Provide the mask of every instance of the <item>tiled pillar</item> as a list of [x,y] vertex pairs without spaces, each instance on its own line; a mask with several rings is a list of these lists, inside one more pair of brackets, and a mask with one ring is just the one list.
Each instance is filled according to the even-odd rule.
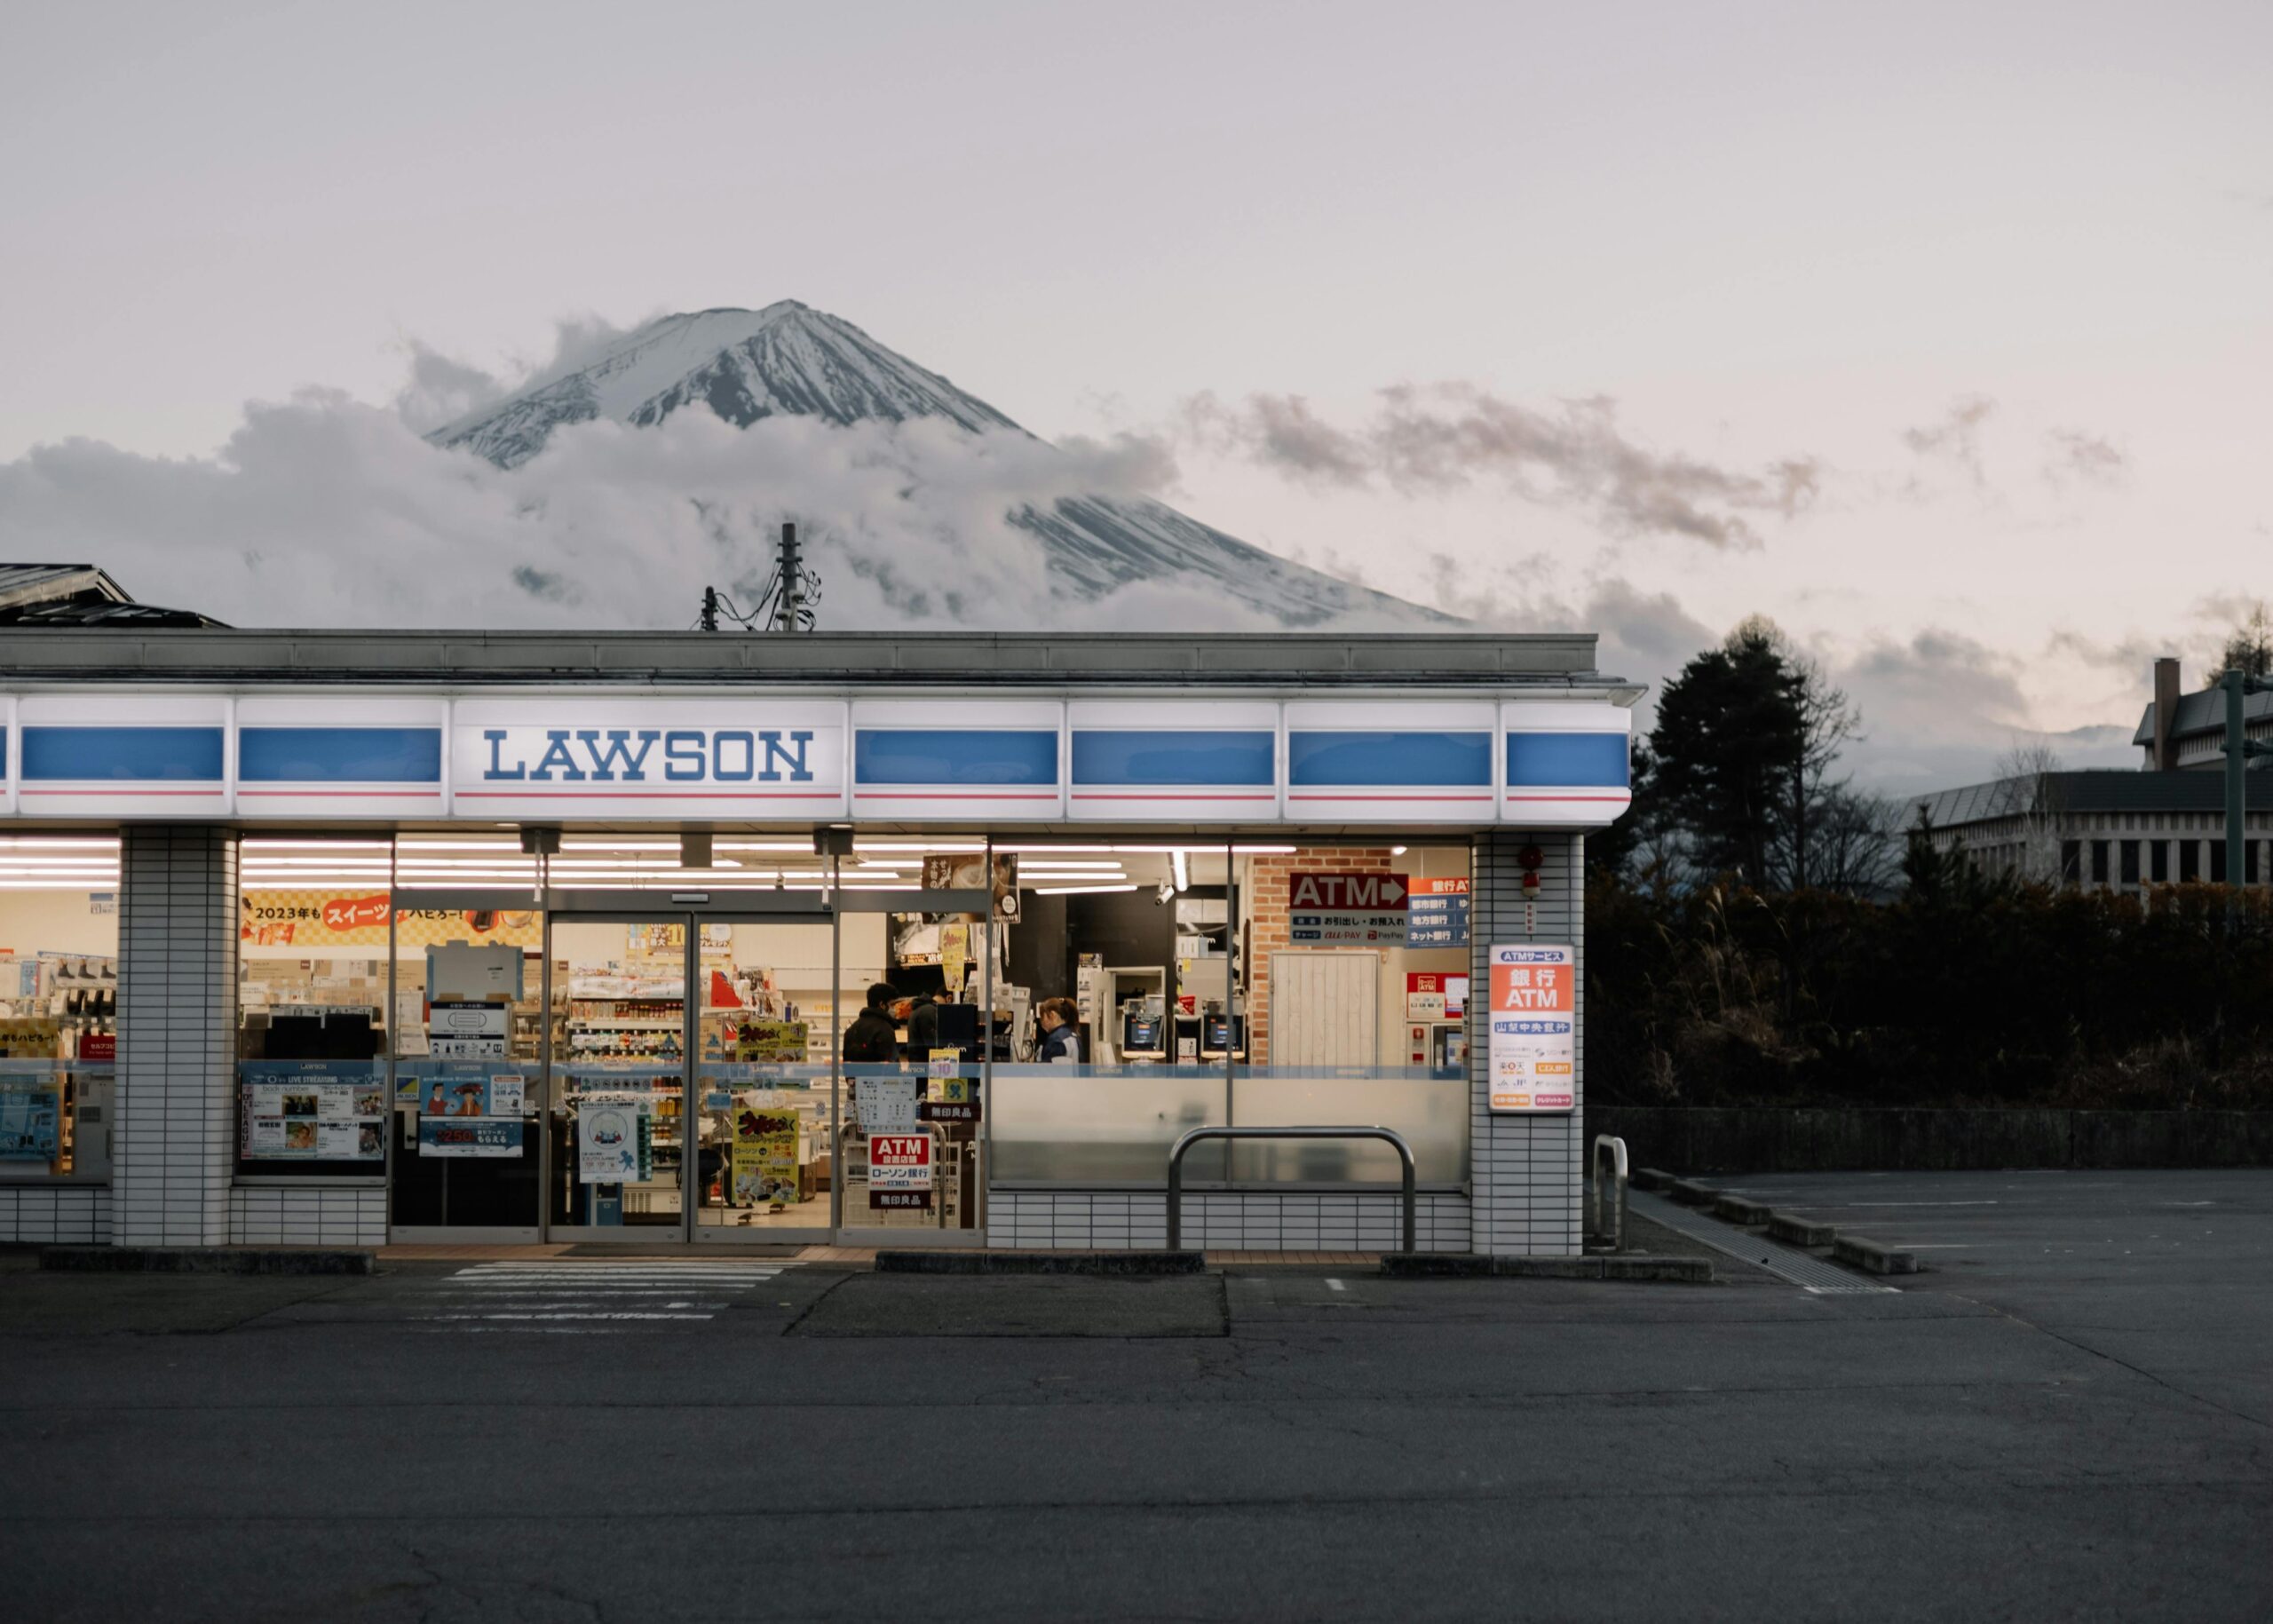
[[227,1241],[227,1202],[234,1161],[238,848],[233,833],[202,825],[126,828],[122,841],[117,1066],[112,1238],[120,1245],[218,1245]]
[[[1579,1036],[1573,1110],[1567,1113],[1493,1114],[1489,1109],[1488,1017],[1470,1019],[1472,1248],[1480,1255],[1577,1255],[1583,1251],[1582,1182],[1584,1073],[1583,840],[1572,834],[1509,832],[1479,836],[1471,848],[1472,1010],[1488,1010],[1491,947],[1525,942],[1570,943],[1576,950],[1575,1005]],[[1517,855],[1528,845],[1538,845],[1544,858],[1532,930],[1527,939],[1525,900]]]

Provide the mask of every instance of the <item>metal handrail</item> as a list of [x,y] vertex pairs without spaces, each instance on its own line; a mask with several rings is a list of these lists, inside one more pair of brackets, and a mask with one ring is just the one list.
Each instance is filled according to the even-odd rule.
[[[1597,1235],[1607,1235],[1616,1251],[1624,1251],[1627,1224],[1629,1163],[1623,1139],[1611,1135],[1597,1135],[1593,1141],[1590,1158],[1589,1192],[1590,1227]],[[1617,1198],[1614,1224],[1606,1229],[1604,1223],[1605,1202],[1603,1187],[1603,1173],[1606,1159],[1612,1164],[1616,1183]]]
[[1188,1130],[1175,1142],[1168,1161],[1167,1200],[1167,1246],[1170,1251],[1181,1250],[1182,1162],[1190,1146],[1206,1139],[1377,1139],[1393,1145],[1402,1163],[1403,1250],[1409,1255],[1416,1250],[1417,1224],[1416,1172],[1414,1155],[1406,1141],[1394,1131],[1380,1126],[1317,1126],[1256,1127],[1203,1126]]

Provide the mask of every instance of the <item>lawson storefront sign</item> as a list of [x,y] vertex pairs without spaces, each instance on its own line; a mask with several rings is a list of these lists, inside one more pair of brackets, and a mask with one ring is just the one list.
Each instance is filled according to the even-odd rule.
[[625,818],[798,823],[827,819],[874,822],[1604,827],[1628,805],[1628,711],[1606,701],[1381,699],[1274,700],[1187,693],[1158,699],[816,697],[812,694],[561,693],[505,698],[355,693],[120,693],[1,695],[0,816],[120,819],[436,819],[487,822]]

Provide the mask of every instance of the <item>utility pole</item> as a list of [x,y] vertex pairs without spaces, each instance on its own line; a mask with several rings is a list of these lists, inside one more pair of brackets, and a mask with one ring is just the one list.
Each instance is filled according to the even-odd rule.
[[2273,756],[2273,744],[2246,739],[2245,710],[2247,694],[2273,691],[2273,680],[2252,677],[2236,666],[2224,672],[2220,684],[2225,694],[2226,726],[2225,744],[2226,864],[2229,890],[2228,907],[2229,919],[2239,919],[2245,878],[2245,840],[2247,768],[2250,758]]
[[775,624],[778,630],[795,632],[798,627],[798,615],[802,599],[802,574],[800,551],[794,522],[783,522],[781,528],[779,561],[780,596]]
[[701,630],[706,632],[716,632],[717,629],[717,594],[715,587],[706,586],[703,594],[700,622]]

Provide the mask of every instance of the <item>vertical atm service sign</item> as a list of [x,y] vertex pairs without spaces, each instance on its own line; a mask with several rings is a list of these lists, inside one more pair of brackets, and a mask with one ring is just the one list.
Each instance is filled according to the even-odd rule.
[[1572,1110],[1575,1105],[1575,953],[1568,945],[1525,944],[1491,947],[1489,1000],[1490,1109],[1494,1112],[1553,1112]]

